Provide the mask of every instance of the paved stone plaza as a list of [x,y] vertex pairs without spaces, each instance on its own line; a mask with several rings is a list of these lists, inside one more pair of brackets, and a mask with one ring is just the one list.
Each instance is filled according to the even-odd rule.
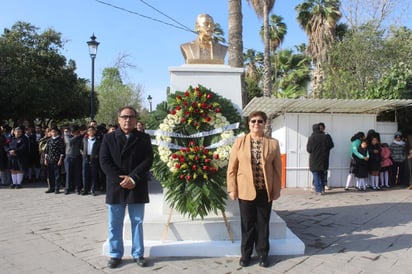
[[328,191],[326,195],[320,196],[303,189],[283,189],[281,198],[275,202],[276,211],[287,223],[290,229],[306,244],[305,255],[291,256],[270,256],[270,267],[266,269],[259,267],[255,261],[248,268],[240,268],[237,257],[203,258],[176,257],[148,258],[149,266],[145,268],[139,268],[130,257],[125,257],[120,268],[113,270],[107,268],[107,258],[102,255],[102,246],[107,237],[106,222],[106,208],[104,202],[104,195],[90,196],[44,194],[45,184],[27,184],[21,189],[10,189],[0,186],[0,273],[167,273],[329,273],[412,273],[412,189],[394,187],[388,190],[360,192],[354,190],[346,192],[339,188]]

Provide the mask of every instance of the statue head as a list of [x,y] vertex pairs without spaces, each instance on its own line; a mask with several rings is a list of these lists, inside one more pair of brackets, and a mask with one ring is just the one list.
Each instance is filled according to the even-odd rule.
[[212,39],[214,32],[214,21],[212,17],[210,15],[206,14],[199,14],[196,21],[195,26],[195,30],[198,34],[199,39],[202,40],[212,40]]

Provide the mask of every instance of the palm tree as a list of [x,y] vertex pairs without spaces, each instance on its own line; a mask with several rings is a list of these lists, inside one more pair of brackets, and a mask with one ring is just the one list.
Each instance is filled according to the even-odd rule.
[[263,33],[264,41],[264,89],[263,87],[264,92],[264,96],[270,97],[272,92],[271,70],[270,47],[269,23],[269,14],[273,8],[274,4],[275,4],[275,0],[246,0],[251,4],[255,11],[258,17],[263,18],[263,22],[264,34]]
[[259,61],[259,53],[258,53],[253,49],[248,49],[244,55],[245,64],[246,68],[246,78],[254,81],[258,83],[260,82],[260,73],[257,66],[257,62]]
[[275,83],[279,91],[277,97],[282,98],[298,98],[306,95],[307,86],[310,80],[310,59],[305,54],[299,53],[295,53],[291,50],[280,50],[276,55],[276,62],[278,65],[278,73],[277,75],[278,79]]
[[[269,29],[269,45],[272,57],[273,56],[274,56],[277,49],[284,40],[285,36],[287,33],[287,27],[285,23],[283,21],[283,17],[273,14],[270,16]],[[278,63],[274,62],[273,69],[273,73],[274,77],[273,82],[277,81],[276,80],[277,70],[277,64]],[[260,36],[262,37],[262,40],[264,40],[264,26],[262,25],[260,32]],[[274,89],[274,95],[277,96],[277,89]],[[276,58],[271,59],[275,61],[276,61]]]
[[[283,22],[283,18],[284,17],[273,14],[270,16],[269,23],[269,42],[271,54],[273,55],[278,47],[282,44],[287,33],[287,27],[285,23]],[[263,24],[260,31],[260,35],[263,41],[264,41],[264,28]]]
[[[228,23],[229,37],[228,60],[228,64],[233,67],[243,68],[243,52],[242,19],[242,9],[241,0],[229,0],[228,5],[229,10]],[[247,102],[247,98],[245,82],[245,76],[242,72],[241,79],[241,87],[242,107],[246,106]]]
[[339,10],[341,4],[339,0],[305,0],[304,2],[296,6],[295,10],[298,12],[297,20],[308,36],[309,40],[307,52],[312,58],[313,71],[312,72],[312,80],[311,85],[313,97],[319,97],[319,92],[321,88],[321,84],[324,77],[322,66],[328,59],[328,51],[335,39],[335,34],[337,21],[341,18],[342,14]]

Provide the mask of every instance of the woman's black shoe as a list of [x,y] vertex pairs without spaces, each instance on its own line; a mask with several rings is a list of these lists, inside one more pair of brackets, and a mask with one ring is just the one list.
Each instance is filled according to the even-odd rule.
[[268,267],[269,265],[267,256],[259,256],[259,265],[262,267]]
[[245,267],[249,266],[250,261],[249,259],[241,258],[239,262],[239,265],[243,267]]

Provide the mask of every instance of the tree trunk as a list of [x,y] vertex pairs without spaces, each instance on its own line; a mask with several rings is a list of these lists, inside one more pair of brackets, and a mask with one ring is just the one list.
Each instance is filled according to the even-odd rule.
[[[268,6],[266,3],[264,6],[264,16],[263,20],[264,28],[264,82],[263,93],[264,97],[271,97],[272,93],[272,74],[270,52],[269,26],[269,13]],[[268,116],[267,122],[265,126],[265,135],[270,137],[272,132],[271,121],[272,123],[272,118],[270,114],[267,114]]]
[[[229,0],[228,6],[229,8],[228,20],[229,38],[229,46],[228,51],[229,55],[228,59],[228,63],[231,67],[244,68],[243,51],[243,40],[242,33],[243,29],[242,24],[242,7],[241,0]],[[247,103],[247,98],[244,73],[242,73],[241,78],[241,87],[242,109]]]
[[271,67],[270,52],[269,26],[269,12],[267,4],[265,4],[264,7],[264,16],[263,20],[264,28],[264,88],[263,93],[265,97],[271,97],[272,91]]

